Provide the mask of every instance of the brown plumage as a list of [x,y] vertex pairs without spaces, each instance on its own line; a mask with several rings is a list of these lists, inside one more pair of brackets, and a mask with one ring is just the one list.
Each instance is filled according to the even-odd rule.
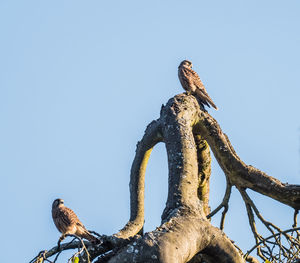
[[217,107],[209,96],[203,84],[198,75],[192,68],[192,64],[189,60],[185,60],[180,63],[180,64],[178,68],[178,76],[182,86],[187,92],[189,94],[197,95],[196,96],[200,101],[201,103],[210,107],[210,105],[217,110],[218,109]]
[[81,222],[78,218],[77,216],[71,209],[64,206],[64,200],[60,199],[55,199],[52,205],[52,217],[55,224],[57,228],[62,234],[60,240],[64,239],[64,237],[68,234],[72,234],[82,238],[84,238],[94,243],[98,243],[99,240],[88,232],[88,231]]

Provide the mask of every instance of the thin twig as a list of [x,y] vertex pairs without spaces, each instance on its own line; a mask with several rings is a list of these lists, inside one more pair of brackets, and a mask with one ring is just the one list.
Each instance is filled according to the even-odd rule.
[[297,216],[299,212],[298,208],[297,210],[296,208],[294,212],[294,217],[293,218],[294,224],[291,226],[294,228],[298,227],[297,226]]
[[220,224],[220,229],[223,230],[224,228],[225,217],[228,210],[228,204],[227,202],[224,206],[224,209],[222,213]]
[[247,251],[247,254],[250,254],[255,248],[263,243],[269,239],[274,238],[274,236],[277,236],[282,234],[283,233],[288,233],[296,230],[300,230],[300,227],[296,228],[294,228],[286,230],[281,233],[276,233],[275,235],[271,235],[268,237],[261,240],[263,241],[261,241],[250,249],[250,250]]
[[[264,239],[258,234],[256,227],[253,211],[251,205],[250,205],[246,195],[245,194],[245,189],[238,188],[239,192],[240,192],[243,199],[245,203],[246,208],[249,222],[251,229],[252,232],[254,236],[255,242],[257,246],[257,255],[263,259],[263,260],[267,260],[268,259],[264,256],[262,251],[261,250],[260,246],[258,246],[259,242]],[[264,243],[265,247],[266,246],[270,253],[271,253],[270,248]]]
[[218,212],[219,212],[220,209],[224,207],[224,211],[226,208],[228,211],[228,203],[230,198],[232,185],[231,185],[229,181],[227,180],[226,190],[222,201],[220,205],[216,208],[208,215],[207,214],[207,219],[211,218],[212,217]]
[[[245,190],[242,190],[241,195],[242,193],[245,202],[249,204],[254,211],[256,215],[265,226],[271,233],[271,234],[275,235],[275,233],[273,229],[270,227],[272,227],[278,231],[280,233],[282,233],[282,230],[278,227],[272,223],[268,221],[266,221],[260,213],[256,206]],[[288,257],[289,249],[284,246],[281,241],[281,236],[277,237],[279,238],[275,237],[277,245],[282,249],[279,251],[282,251],[285,257]],[[286,239],[291,241],[292,242],[293,242],[289,236],[287,235],[285,235]]]
[[80,254],[81,254],[84,250],[87,256],[88,263],[90,263],[90,256],[88,251],[83,240],[83,239],[76,235],[73,235],[69,234],[65,236],[70,236],[75,238],[79,240],[82,246],[82,248],[71,257],[68,261],[68,262],[72,259],[76,257],[76,256]]
[[[55,263],[59,256],[63,250],[60,250],[56,255],[54,259],[53,263]],[[64,250],[68,248],[68,246],[72,244],[76,239],[77,238],[73,238],[67,245]]]
[[[45,252],[44,259],[44,260],[47,259],[56,254],[60,254],[61,252],[65,250],[74,249],[78,248],[79,245],[82,245],[82,242],[79,241],[75,242],[73,241],[76,239],[73,239],[73,240],[67,243],[61,244],[60,246],[60,250],[58,246],[53,247],[51,250],[47,251],[44,250],[44,251],[39,252],[38,256],[37,256],[32,260],[28,263],[31,263],[36,262],[37,258],[41,255],[41,253]],[[90,242],[84,241],[83,242],[86,245],[90,245]]]

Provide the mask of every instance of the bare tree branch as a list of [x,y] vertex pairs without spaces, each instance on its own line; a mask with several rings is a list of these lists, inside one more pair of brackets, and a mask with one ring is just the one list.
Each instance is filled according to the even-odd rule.
[[255,191],[278,201],[295,209],[300,209],[300,186],[298,185],[285,184],[250,165],[247,165],[240,160],[233,148],[227,136],[222,131],[217,121],[206,112],[202,111],[199,114],[199,119],[194,129],[195,133],[198,133],[206,139],[216,158],[219,164],[229,179],[231,184],[241,188],[249,188]]
[[225,217],[229,207],[229,201],[231,193],[232,186],[226,177],[226,183],[227,181],[226,187],[225,196],[224,194],[223,200],[219,206],[210,213],[207,217],[208,219],[215,215],[220,209],[224,207],[224,208],[221,219],[220,224],[220,229],[223,230],[224,228]]
[[[86,262],[89,257],[90,261],[115,263],[130,262],[177,263],[191,262],[195,263],[203,261],[225,263],[241,263],[245,261],[258,263],[256,259],[249,255],[250,251],[244,256],[240,249],[221,231],[224,227],[225,217],[228,210],[232,186],[236,186],[240,193],[245,203],[250,226],[255,239],[258,255],[265,260],[273,259],[277,262],[282,262],[283,257],[294,260],[299,258],[299,231],[294,228],[292,234],[282,230],[271,222],[265,220],[246,191],[247,188],[274,199],[295,209],[293,226],[297,226],[297,215],[300,208],[300,186],[285,184],[255,168],[244,163],[236,153],[227,136],[222,131],[219,125],[198,103],[196,97],[180,94],[169,100],[167,104],[162,107],[159,119],[149,124],[142,139],[137,145],[136,154],[132,165],[130,177],[130,218],[127,224],[117,234],[110,236],[100,236],[103,243],[97,246],[90,246],[89,242],[71,242],[61,245],[61,250],[80,248],[72,257],[79,257],[80,263]],[[144,194],[145,174],[147,163],[153,148],[158,142],[164,142],[167,150],[169,170],[168,196],[166,205],[162,215],[162,224],[153,231],[143,234],[144,216]],[[209,182],[211,171],[211,165],[210,148],[225,174],[227,183],[225,194],[221,203],[215,210],[209,213]],[[57,246],[48,251],[42,251],[31,263],[41,259],[50,262],[49,257],[56,255],[54,262],[58,259],[60,251]],[[255,218],[256,216],[273,235],[268,238],[263,238],[256,229]],[[224,207],[219,229],[211,225],[209,219]]]
[[161,133],[160,122],[158,121],[152,121],[147,127],[144,135],[141,141],[137,145],[136,154],[131,168],[130,183],[130,199],[131,197],[130,206],[130,211],[131,213],[129,222],[124,226],[124,228],[115,235],[120,238],[128,238],[133,236],[141,231],[143,227],[144,221],[144,191],[145,177],[146,167],[152,150],[155,145],[163,140]]

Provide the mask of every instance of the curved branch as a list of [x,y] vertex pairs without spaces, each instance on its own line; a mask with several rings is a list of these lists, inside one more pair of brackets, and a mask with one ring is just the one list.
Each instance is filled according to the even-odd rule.
[[190,260],[200,251],[214,258],[214,262],[225,263],[244,263],[242,257],[229,239],[225,235],[222,231],[217,228],[212,226],[208,220],[203,219],[203,214],[200,210],[196,211],[191,211],[188,207],[183,207],[178,209],[173,215],[170,220],[166,222],[155,230],[145,234],[143,237],[121,249],[118,254],[108,261],[111,263],[140,262],[167,263],[182,263]]
[[267,236],[269,237],[264,238],[258,243],[249,250],[248,249],[247,254],[249,254],[266,241],[277,236],[281,236],[279,235],[290,233],[288,232],[299,231],[300,229],[300,227],[296,228],[294,228],[283,231],[279,233],[277,233],[273,235]]
[[[245,191],[245,189],[238,188],[239,191],[245,203],[246,208],[249,222],[249,224],[251,228],[252,233],[253,233],[256,245],[262,240],[263,240],[262,236],[258,233],[256,226],[255,221],[252,204],[247,197],[249,197],[248,196]],[[260,246],[257,246],[257,252],[258,256],[262,258],[263,260],[267,260],[268,259],[264,256]],[[271,254],[271,251],[269,247],[264,243],[265,246],[268,250],[269,254]]]
[[[300,209],[300,186],[285,184],[253,167],[242,162],[236,153],[227,136],[222,131],[219,125],[207,112],[200,108],[196,98],[185,94],[180,94],[169,100],[166,106],[162,108],[160,118],[149,124],[142,139],[137,145],[136,154],[131,168],[130,183],[130,219],[123,229],[113,236],[104,238],[101,246],[89,248],[88,252],[93,260],[98,256],[97,262],[138,262],[183,263],[193,259],[199,252],[214,258],[216,262],[224,262],[241,263],[245,261],[239,252],[221,230],[212,226],[208,219],[224,207],[221,222],[221,228],[223,228],[232,186],[235,185],[240,191],[246,204],[249,220],[257,245],[265,240],[257,233],[254,218],[254,211],[261,220],[263,219],[254,205],[247,196],[245,189],[248,188],[272,198],[292,207],[296,210]],[[154,146],[161,141],[165,142],[168,158],[169,171],[168,200],[162,216],[162,225],[155,230],[142,236],[136,235],[142,231],[144,222],[144,195],[145,173],[149,157]],[[226,193],[221,204],[211,213],[207,216],[209,210],[208,205],[210,165],[209,147],[211,148],[219,164],[225,173],[227,181]],[[262,220],[264,224],[273,227],[269,222]],[[63,244],[61,248],[66,249],[72,248]],[[57,247],[55,251],[50,252],[54,255],[57,251]],[[71,245],[77,248],[78,243]],[[261,251],[267,254],[272,251]],[[247,261],[253,260],[249,256]],[[296,218],[293,223],[296,225]]]
[[[268,250],[267,252],[261,249],[261,247],[257,245],[257,250],[258,254],[262,259],[267,260],[262,253],[267,253],[269,259],[275,259],[273,252],[274,247],[278,247],[281,254],[287,259],[291,259],[291,251],[295,248],[299,248],[299,241],[292,236],[287,234],[274,224],[270,222],[265,220],[252,200],[247,193],[245,189],[238,189],[242,196],[247,208],[247,212],[250,208],[252,215],[251,219],[248,211],[249,220],[251,227],[254,225],[254,219],[252,209],[255,213],[255,214],[262,223],[271,233],[275,241],[269,241],[264,242],[264,248]],[[256,237],[256,242],[257,244],[264,239],[257,233],[256,229],[252,230],[252,231]],[[281,239],[281,234],[286,240],[286,244],[283,243]],[[276,235],[275,230],[280,234],[279,236]],[[270,246],[265,242],[267,242],[272,246]],[[290,247],[286,247],[287,243]],[[294,231],[297,233],[298,235],[298,231]]]
[[214,216],[220,209],[224,207],[224,211],[223,209],[220,225],[220,229],[223,230],[224,226],[225,217],[229,207],[229,198],[230,200],[232,186],[228,180],[227,176],[226,178],[226,182],[227,182],[226,186],[226,190],[222,201],[220,205],[211,212],[207,217],[208,219]]
[[163,140],[160,129],[160,121],[152,121],[147,127],[144,135],[141,141],[137,143],[136,154],[131,168],[130,183],[130,220],[115,236],[126,239],[135,235],[141,231],[143,227],[144,221],[144,194],[145,174],[148,161],[153,148],[155,145]]
[[[120,239],[114,236],[99,235],[97,232],[91,231],[98,235],[101,239],[103,241],[101,245],[99,244],[95,246],[95,245],[88,241],[84,241],[80,238],[74,235],[65,235],[68,236],[76,237],[70,241],[70,242],[58,245],[52,248],[48,251],[46,250],[42,251],[33,259],[29,263],[39,262],[38,259],[42,258],[43,260],[47,260],[50,262],[48,259],[53,256],[56,255],[55,259],[54,259],[53,263],[55,263],[58,257],[62,251],[81,248],[87,253],[83,256],[86,258],[87,254],[92,261],[96,257],[109,251],[113,248],[119,248],[124,246],[133,240],[131,239]],[[79,242],[74,240],[79,239]],[[79,261],[82,262],[82,260]]]
[[294,222],[292,226],[294,228],[298,227],[297,226],[297,218],[299,211],[300,210],[296,209],[294,211],[293,222]]
[[229,179],[231,184],[241,188],[249,188],[255,191],[278,201],[295,209],[300,209],[300,185],[293,185],[285,184],[261,171],[250,165],[246,165],[238,156],[234,150],[227,136],[222,131],[217,121],[206,112],[198,110],[199,114],[199,119],[195,126],[195,131],[200,134],[206,139],[216,158],[219,164]]
[[[189,96],[182,94],[175,97],[169,100],[166,106],[162,108],[161,115],[159,120],[161,128],[163,140],[166,146],[168,158],[169,172],[168,196],[166,206],[162,216],[162,220],[163,224],[155,230],[145,234],[139,239],[122,248],[118,253],[109,260],[109,263],[136,262],[183,263],[189,261],[199,252],[213,256],[217,262],[224,262],[240,263],[244,262],[242,257],[236,248],[220,229],[214,228],[206,217],[204,209],[204,203],[199,201],[198,190],[199,186],[206,183],[204,178],[198,176],[204,172],[207,176],[210,172],[210,168],[205,165],[206,160],[204,160],[203,165],[197,165],[202,153],[206,155],[209,149],[208,147],[200,147],[197,152],[197,145],[193,131],[193,127],[198,118],[198,112],[194,109],[199,109],[199,105],[197,101]],[[143,176],[143,174],[137,174],[134,176]]]
[[[77,248],[81,247],[82,251],[81,249],[80,253],[84,250],[85,250],[89,259],[89,254],[87,248],[91,243],[87,241],[84,241],[80,238],[74,235],[68,235],[66,236],[71,236],[75,238],[70,241],[70,242],[59,245],[58,245],[54,247],[48,251],[46,250],[39,252],[38,256],[31,260],[30,263],[39,262],[38,259],[41,258],[44,260],[46,260],[51,257],[57,254],[57,256],[54,260],[53,262],[56,262],[57,258],[62,251],[73,249],[77,249]],[[79,241],[74,242],[77,238]],[[50,262],[52,261],[47,260]]]

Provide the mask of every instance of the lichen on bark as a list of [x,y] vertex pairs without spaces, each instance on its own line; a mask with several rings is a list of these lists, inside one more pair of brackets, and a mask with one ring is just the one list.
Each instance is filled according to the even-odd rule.
[[[246,189],[250,189],[280,202],[293,208],[297,211],[300,209],[300,186],[285,184],[257,169],[244,163],[238,156],[225,133],[223,133],[217,121],[200,105],[193,95],[179,94],[169,100],[166,105],[162,107],[159,119],[151,122],[147,127],[143,137],[137,145],[135,157],[131,167],[130,180],[130,219],[120,231],[111,236],[102,236],[103,244],[97,247],[88,247],[92,261],[97,263],[104,262],[117,263],[128,262],[192,263],[202,262],[239,263],[246,262],[242,254],[225,234],[222,230],[232,187],[236,186],[242,195],[249,209],[256,211],[256,207],[247,196]],[[144,196],[146,167],[153,147],[160,142],[164,143],[167,151],[168,163],[168,195],[166,205],[162,215],[161,225],[151,232],[143,234],[144,216]],[[223,201],[214,211],[210,212],[209,201],[209,194],[211,170],[211,162],[210,149],[225,174],[227,185]],[[224,207],[220,228],[214,227],[208,219]],[[58,252],[54,249],[44,254],[48,257]],[[247,262],[258,262],[255,258],[248,256]],[[83,263],[84,255],[79,260]]]
[[[222,231],[214,227],[206,217],[210,212],[208,203],[209,199],[209,181],[211,170],[211,160],[209,146],[200,134],[195,133],[195,127],[199,120],[201,110],[195,97],[182,94],[174,97],[162,108],[160,118],[150,125],[156,127],[156,133],[146,131],[141,143],[149,137],[154,138],[159,135],[166,147],[168,158],[169,177],[168,184],[168,196],[165,209],[162,215],[162,225],[155,230],[148,233],[139,239],[139,247],[145,248],[140,250],[141,254],[128,255],[125,248],[109,262],[169,262],[176,263],[187,262],[202,251],[208,255],[212,254],[218,262],[244,262],[239,252]],[[120,238],[128,238],[129,233],[138,233],[143,227],[143,221],[136,216],[130,218],[129,222],[116,236]],[[140,189],[137,188],[136,179],[130,179],[131,200],[137,200],[136,195],[145,189],[143,184]],[[144,177],[146,173],[131,173],[132,177]],[[135,227],[135,231],[128,231],[128,225]],[[151,251],[148,257],[145,251]],[[141,209],[132,205],[136,210]],[[138,203],[143,207],[143,202]],[[135,201],[131,204],[139,204]],[[142,183],[144,179],[139,178]],[[140,146],[138,144],[137,153]],[[155,259],[151,256],[155,255]]]

